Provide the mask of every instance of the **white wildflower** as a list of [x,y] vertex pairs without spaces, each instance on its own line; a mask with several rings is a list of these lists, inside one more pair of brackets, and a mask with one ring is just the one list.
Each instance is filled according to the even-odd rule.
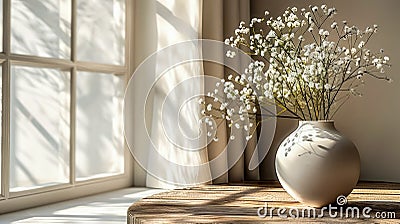
[[315,7],[312,7],[312,11],[314,11],[314,12],[318,11],[318,7],[317,6],[313,6]]
[[236,52],[228,50],[226,53],[226,56],[229,58],[234,58],[236,56]]
[[[245,52],[258,59],[248,64],[243,73],[238,75],[227,75],[226,81],[222,80],[215,84],[215,90],[207,93],[208,97],[214,99],[219,118],[227,120],[228,126],[249,131],[255,123],[241,125],[248,117],[247,113],[261,113],[255,105],[259,103],[268,103],[280,100],[290,106],[296,113],[303,112],[306,107],[320,108],[325,101],[329,92],[347,90],[354,95],[361,96],[356,87],[364,83],[363,76],[367,74],[391,82],[390,78],[376,75],[376,73],[385,73],[386,67],[390,67],[389,57],[384,55],[383,51],[375,52],[366,49],[366,43],[370,36],[377,32],[377,24],[362,30],[343,21],[342,25],[330,17],[336,14],[336,9],[322,5],[320,6],[310,6],[308,10],[302,8],[298,13],[296,7],[288,8],[280,16],[267,18],[270,13],[266,10],[263,18],[252,18],[249,24],[241,21],[233,36],[225,39],[225,44],[232,47],[246,45],[249,49]],[[213,106],[200,99],[199,103],[206,106],[201,109],[202,114],[212,119]],[[226,57],[231,58],[237,57],[238,51],[231,49],[226,52]],[[320,111],[322,116],[332,116],[326,111]],[[243,105],[239,108],[235,107],[227,109],[228,105]],[[332,104],[336,103],[335,96],[331,99]],[[313,100],[313,97],[321,97],[322,100]],[[250,135],[241,137],[251,139]],[[304,38],[308,34],[312,38]],[[353,86],[352,81],[358,81]],[[310,119],[307,114],[305,119]],[[311,102],[318,105],[310,105]],[[330,38],[331,34],[335,38]],[[212,122],[208,120],[206,124]]]
[[359,49],[363,48],[365,46],[365,42],[364,41],[360,41],[359,45],[358,46]]
[[304,14],[305,18],[308,18],[306,19],[310,18],[311,14],[310,12],[307,12]]
[[229,39],[225,39],[225,42],[224,42],[226,45],[230,45],[230,40]]
[[324,87],[326,90],[330,90],[332,87],[332,85],[328,83],[327,82],[324,86]]

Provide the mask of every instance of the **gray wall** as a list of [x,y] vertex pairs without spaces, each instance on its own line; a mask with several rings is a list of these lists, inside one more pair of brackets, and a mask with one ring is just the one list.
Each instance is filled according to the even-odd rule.
[[[307,7],[311,4],[320,6],[325,3],[330,7],[334,7],[339,11],[335,18],[339,21],[346,20],[350,23],[362,28],[376,24],[380,26],[377,34],[369,43],[368,47],[375,50],[384,49],[391,59],[392,68],[387,73],[395,81],[391,83],[368,79],[363,90],[364,96],[350,99],[346,104],[337,114],[334,119],[339,130],[353,140],[359,150],[361,158],[361,180],[400,182],[400,99],[400,66],[398,62],[400,58],[400,46],[399,42],[400,26],[400,0],[345,0],[325,1],[273,0],[251,0],[251,16],[262,16],[267,8],[273,16],[282,13],[288,6]],[[285,127],[293,129],[293,122],[284,121],[278,123],[279,131],[278,135],[285,135]],[[264,166],[264,170],[272,166],[272,155],[269,155],[269,159]],[[269,172],[270,177],[274,176],[273,172]],[[277,136],[278,141],[283,136]]]

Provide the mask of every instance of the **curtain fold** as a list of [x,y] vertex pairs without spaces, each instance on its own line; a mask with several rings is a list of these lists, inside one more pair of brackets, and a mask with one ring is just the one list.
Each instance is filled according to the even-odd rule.
[[[223,153],[226,158],[226,163],[217,164],[217,167],[211,167],[211,172],[214,179],[212,183],[241,182],[245,180],[260,180],[259,167],[252,170],[249,169],[250,160],[254,154],[258,159],[256,146],[257,144],[257,133],[253,134],[253,138],[248,141],[247,146],[243,154],[237,162],[230,168],[228,172],[221,176],[215,177],[216,170],[224,169],[228,171],[228,166],[236,159],[235,156],[240,149],[240,144],[231,144],[225,152],[224,149],[229,139],[230,130],[224,121],[218,128],[217,132],[218,142],[214,142],[208,145],[208,151],[209,161]],[[249,22],[250,16],[250,0],[203,0],[202,38],[216,40],[223,42],[229,36],[234,35],[234,31],[241,21]],[[215,63],[203,62],[204,71],[205,75],[212,76],[222,79],[228,76],[229,69]],[[247,65],[241,63],[240,58],[236,57],[234,62],[240,64],[243,71]],[[224,55],[223,49],[214,49],[214,53]],[[243,137],[239,137],[234,140],[235,142],[244,141],[244,132]],[[206,82],[205,85],[211,85]]]
[[[201,94],[203,84],[194,78],[202,73],[202,62],[190,61],[180,63],[179,59],[195,59],[201,57],[201,51],[195,42],[186,44],[181,43],[190,40],[199,39],[201,35],[201,22],[202,0],[136,0],[134,8],[134,56],[136,71],[133,76],[133,81],[127,92],[134,101],[128,104],[134,108],[129,114],[134,114],[130,127],[126,128],[128,141],[137,163],[135,167],[138,171],[135,177],[136,185],[159,188],[172,188],[200,183],[210,179],[210,171],[208,167],[202,165],[208,161],[206,148],[201,148],[202,142],[200,138],[196,142],[199,133],[200,107],[193,97]],[[139,73],[141,66],[148,66],[144,73]]]
[[[156,74],[163,74],[154,81],[154,100],[152,113],[153,119],[150,135],[155,151],[150,150],[149,158],[147,169],[146,186],[160,188],[173,188],[177,186],[193,185],[204,179],[209,179],[209,170],[196,166],[207,161],[206,149],[190,151],[199,145],[189,140],[196,136],[198,129],[197,125],[200,118],[200,108],[196,101],[187,102],[191,97],[201,93],[201,83],[187,82],[183,85],[181,83],[199,74],[202,70],[201,63],[193,62],[188,62],[181,64],[174,64],[173,59],[178,58],[198,58],[201,53],[195,46],[189,44],[184,47],[175,47],[163,57],[157,58]],[[172,46],[184,41],[191,40],[199,38],[201,23],[201,0],[186,1],[182,0],[157,0],[155,4],[158,47],[158,51],[168,46]],[[173,68],[166,68],[163,64],[172,63]],[[180,116],[181,112],[185,116]]]

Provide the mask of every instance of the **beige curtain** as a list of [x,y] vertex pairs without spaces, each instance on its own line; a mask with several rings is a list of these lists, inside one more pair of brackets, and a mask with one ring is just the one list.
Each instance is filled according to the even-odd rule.
[[[224,149],[227,144],[229,136],[229,129],[226,125],[222,124],[217,131],[218,142],[214,142],[208,145],[208,150],[209,160],[212,160],[223,153],[226,158],[226,163],[217,164],[211,168],[211,172],[214,179],[212,183],[241,182],[247,180],[260,180],[259,167],[252,170],[249,169],[250,161],[253,155],[257,158],[257,153],[256,144],[257,136],[255,133],[252,139],[250,139],[244,152],[240,159],[233,165],[236,159],[234,155],[237,153],[241,144],[231,144],[225,152]],[[250,17],[250,0],[203,0],[202,38],[216,40],[223,42],[227,37],[231,36],[241,21],[248,22]],[[227,72],[225,66],[207,62],[203,62],[205,75],[221,78],[227,77]],[[228,167],[231,167],[228,172],[221,176],[216,176],[217,170],[223,169],[228,170]],[[214,54],[224,54],[221,49],[216,49]],[[233,141],[243,141],[243,138],[237,138]],[[235,63],[241,63],[239,60]],[[243,71],[246,65],[243,65]]]
[[[200,118],[200,105],[193,97],[202,93],[202,83],[195,78],[202,73],[202,62],[190,61],[183,63],[177,60],[201,58],[201,49],[195,43],[181,44],[183,42],[201,38],[201,12],[202,0],[136,0],[134,8],[134,37],[133,41],[135,72],[127,92],[132,102],[126,103],[131,107],[127,107],[125,117],[130,124],[125,128],[127,141],[136,161],[135,166],[135,185],[159,188],[172,188],[206,182],[211,179],[208,166],[200,166],[207,163],[207,150],[203,147],[199,147],[201,140],[195,141],[199,131],[198,122]],[[143,66],[148,65],[142,72]],[[192,150],[198,148],[202,150]]]
[[[126,126],[126,136],[135,155],[135,159],[141,158],[139,162],[135,163],[134,180],[136,186],[144,186],[160,188],[171,188],[203,182],[212,179],[212,183],[241,182],[251,180],[269,179],[274,176],[273,161],[273,154],[267,162],[250,170],[250,164],[258,163],[264,158],[259,158],[259,151],[256,147],[257,141],[257,133],[249,140],[243,154],[244,132],[243,137],[237,136],[234,144],[227,144],[231,129],[224,125],[220,125],[217,132],[218,142],[212,142],[202,150],[190,152],[180,150],[176,143],[192,148],[194,144],[181,137],[182,136],[173,120],[180,102],[210,87],[206,79],[204,84],[200,81],[194,82],[165,101],[170,92],[176,90],[179,83],[198,73],[211,76],[219,78],[224,78],[228,71],[221,65],[206,62],[188,63],[171,68],[159,78],[157,74],[168,60],[180,55],[191,54],[195,57],[205,52],[198,51],[197,47],[183,49],[182,48],[165,58],[157,58],[145,75],[140,75],[133,81],[135,86],[126,93],[131,94],[130,113],[133,117],[128,120],[131,125]],[[240,21],[248,21],[250,17],[250,0],[136,0],[134,10],[134,24],[133,54],[135,70],[153,53],[180,42],[199,38],[217,40],[223,42],[225,38],[231,36]],[[183,116],[184,122],[188,124],[184,132],[194,137],[199,128],[195,123],[200,117],[198,104],[189,103]],[[212,53],[224,58],[225,53],[222,49],[214,48]],[[155,84],[149,96],[146,96],[146,86]],[[198,165],[213,161],[218,157],[217,163],[209,163],[211,167]],[[171,134],[179,137],[174,142],[166,136]],[[183,166],[175,167],[169,163],[165,163],[164,159]],[[244,69],[247,65],[236,59],[238,64]],[[167,113],[162,112],[162,108],[171,108]],[[136,125],[143,123],[143,119],[146,124],[146,128]],[[145,103],[146,111],[142,110]]]

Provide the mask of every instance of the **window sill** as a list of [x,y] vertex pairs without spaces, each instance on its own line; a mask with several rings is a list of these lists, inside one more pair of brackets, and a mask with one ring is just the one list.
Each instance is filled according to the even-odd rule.
[[81,198],[57,203],[5,214],[0,216],[0,224],[7,223],[12,223],[16,222],[21,223],[98,223],[126,223],[126,216],[128,207],[141,198],[161,192],[166,190],[143,188],[125,188],[119,190],[103,193]]

